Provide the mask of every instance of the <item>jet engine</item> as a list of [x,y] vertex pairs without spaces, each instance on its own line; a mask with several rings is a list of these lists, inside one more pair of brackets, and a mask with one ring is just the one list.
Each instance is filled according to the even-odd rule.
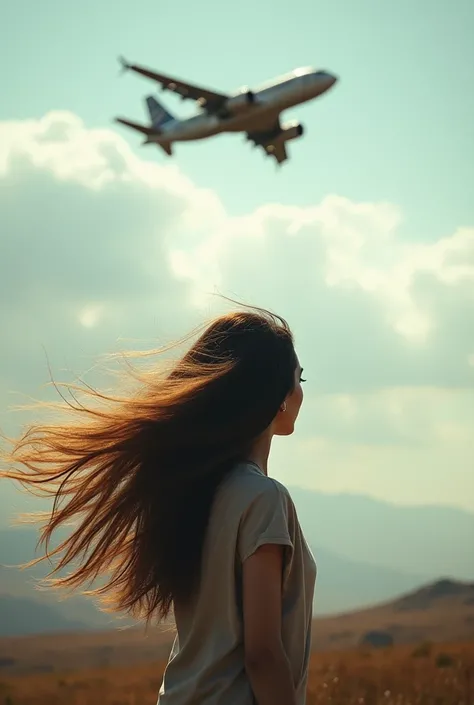
[[296,139],[302,136],[304,132],[304,126],[297,122],[289,123],[282,126],[282,130],[281,131],[276,139],[279,141],[285,142]]
[[228,114],[233,115],[237,115],[241,113],[246,111],[255,101],[255,97],[254,93],[250,90],[246,89],[242,89],[242,91],[236,95],[228,99],[225,105],[225,110]]

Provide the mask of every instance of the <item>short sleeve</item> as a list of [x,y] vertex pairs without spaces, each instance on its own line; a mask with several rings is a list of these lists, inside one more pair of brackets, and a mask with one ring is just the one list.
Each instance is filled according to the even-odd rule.
[[253,500],[242,516],[239,529],[238,544],[238,552],[242,562],[252,555],[259,547],[265,544],[278,544],[288,547],[285,563],[288,564],[291,560],[294,548],[291,533],[289,510],[289,498],[272,480]]

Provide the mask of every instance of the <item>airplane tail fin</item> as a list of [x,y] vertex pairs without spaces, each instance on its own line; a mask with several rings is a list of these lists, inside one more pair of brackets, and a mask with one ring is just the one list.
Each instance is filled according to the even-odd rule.
[[147,96],[146,101],[148,110],[153,127],[158,130],[167,124],[175,121],[174,116],[168,111],[152,96]]

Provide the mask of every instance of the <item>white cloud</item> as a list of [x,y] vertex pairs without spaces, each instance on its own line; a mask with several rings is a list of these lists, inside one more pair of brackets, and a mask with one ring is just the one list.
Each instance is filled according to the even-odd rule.
[[[118,348],[117,338],[138,339],[154,345],[182,333],[204,315],[218,311],[221,304],[207,295],[215,289],[250,303],[267,306],[285,315],[295,330],[299,352],[309,377],[307,401],[297,437],[278,446],[277,463],[283,475],[290,453],[298,460],[301,478],[308,478],[315,458],[331,464],[330,476],[313,478],[312,482],[406,496],[410,481],[397,490],[394,462],[404,463],[427,482],[431,467],[436,467],[438,488],[447,487],[440,460],[444,458],[457,482],[464,482],[474,413],[470,395],[473,378],[474,328],[471,324],[474,300],[474,227],[461,227],[437,242],[425,244],[403,242],[396,236],[403,212],[390,203],[355,203],[339,195],[329,195],[319,204],[304,208],[270,203],[242,217],[231,217],[215,193],[197,187],[179,171],[175,161],[147,162],[134,155],[122,138],[109,129],[88,129],[76,115],[56,111],[39,120],[0,123],[0,326],[9,333],[2,342],[0,393],[16,388],[37,395],[37,386],[48,378],[42,344],[51,356],[54,374],[65,365],[75,373],[88,368],[99,354]],[[457,496],[461,502],[466,492],[459,488]],[[414,496],[424,496],[419,486]]]
[[313,292],[323,285],[328,292],[332,289],[344,292],[356,291],[370,296],[382,305],[382,314],[394,330],[409,342],[426,343],[438,323],[436,313],[423,299],[423,292],[417,292],[417,282],[423,277],[437,285],[460,290],[460,297],[464,297],[463,286],[474,283],[474,228],[460,228],[452,235],[432,244],[407,244],[398,241],[396,229],[401,217],[398,209],[389,204],[354,203],[343,197],[332,195],[325,198],[319,206],[300,208],[271,205],[265,206],[249,216],[233,219],[223,224],[194,248],[185,241],[183,250],[176,249],[172,254],[177,272],[193,279],[200,287],[214,283],[226,284],[237,277],[232,275],[239,268],[239,288],[251,288],[252,283],[246,283],[241,271],[253,260],[257,260],[262,269],[272,270],[275,288],[287,280],[288,268],[297,277],[303,268],[313,274]]

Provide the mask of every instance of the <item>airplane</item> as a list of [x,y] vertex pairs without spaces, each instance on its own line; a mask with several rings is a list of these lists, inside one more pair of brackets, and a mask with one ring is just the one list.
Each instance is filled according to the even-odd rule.
[[151,124],[145,125],[123,118],[115,118],[116,121],[145,135],[144,144],[154,144],[162,148],[168,156],[173,155],[173,143],[204,139],[218,134],[244,132],[248,141],[261,148],[280,165],[288,159],[286,143],[303,135],[303,126],[295,120],[282,125],[280,117],[282,111],[320,96],[332,87],[338,80],[336,76],[328,72],[311,68],[300,68],[260,86],[254,90],[244,87],[230,94],[213,91],[164,74],[157,73],[143,66],[128,63],[124,58],[120,58],[123,70],[129,70],[160,83],[162,90],[169,90],[184,99],[194,100],[200,109],[197,114],[185,119],[175,118],[153,95],[145,98]]

